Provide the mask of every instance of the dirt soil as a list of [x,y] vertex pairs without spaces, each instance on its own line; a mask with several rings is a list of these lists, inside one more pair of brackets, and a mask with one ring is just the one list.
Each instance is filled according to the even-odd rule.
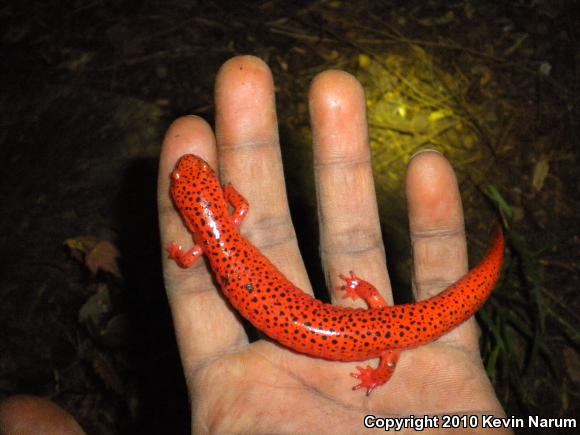
[[[404,202],[400,182],[413,147],[427,145],[441,149],[456,167],[461,185],[473,258],[481,258],[491,220],[501,213],[509,239],[508,258],[503,283],[479,317],[483,328],[482,348],[488,372],[508,415],[580,416],[580,235],[578,217],[580,210],[580,61],[578,15],[569,1],[472,2],[468,0],[399,1],[381,2],[312,1],[215,2],[114,0],[57,2],[11,1],[0,4],[0,156],[0,204],[0,398],[23,393],[47,397],[71,412],[89,434],[189,433],[189,406],[162,281],[155,197],[157,160],[163,132],[175,117],[193,113],[213,122],[213,81],[222,62],[237,54],[253,54],[265,60],[274,72],[284,157],[294,221],[315,284],[325,285],[318,261],[314,197],[311,171],[306,92],[313,77],[325,69],[340,68],[357,75],[367,89],[379,203],[395,282],[408,287],[410,279]],[[431,82],[420,77],[419,63],[437,73],[450,97],[445,103],[419,103],[409,90],[425,89]],[[389,98],[399,98],[397,113],[407,122],[403,127],[384,122],[377,108],[390,85]],[[430,120],[443,117],[457,121],[443,133],[414,135],[422,114],[424,108]]]

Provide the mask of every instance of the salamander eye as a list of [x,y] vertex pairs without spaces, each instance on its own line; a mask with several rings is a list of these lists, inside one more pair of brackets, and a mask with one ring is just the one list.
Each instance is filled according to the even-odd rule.
[[181,176],[181,174],[177,171],[173,171],[171,175],[171,178],[175,181],[179,180]]

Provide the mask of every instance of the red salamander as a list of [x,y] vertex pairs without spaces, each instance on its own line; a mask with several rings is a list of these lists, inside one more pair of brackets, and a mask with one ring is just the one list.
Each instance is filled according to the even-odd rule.
[[182,267],[190,267],[202,254],[207,257],[212,271],[223,292],[233,306],[258,329],[287,348],[315,357],[340,361],[360,361],[380,357],[378,368],[358,367],[359,372],[351,375],[361,382],[353,388],[365,388],[368,395],[376,387],[387,382],[393,373],[401,350],[415,347],[433,341],[471,317],[483,304],[494,288],[499,278],[503,260],[504,242],[502,231],[498,230],[489,252],[479,265],[458,281],[437,295],[415,303],[389,306],[373,286],[352,273],[348,276],[341,275],[345,297],[361,298],[369,305],[369,309],[341,307],[321,302],[296,287],[255,247],[241,235],[238,229],[248,211],[248,202],[230,185],[222,188],[215,173],[205,161],[193,155],[184,155],[178,162],[171,176],[171,192],[174,203],[195,241],[193,248],[184,252],[181,247],[173,243],[168,247],[169,257]]

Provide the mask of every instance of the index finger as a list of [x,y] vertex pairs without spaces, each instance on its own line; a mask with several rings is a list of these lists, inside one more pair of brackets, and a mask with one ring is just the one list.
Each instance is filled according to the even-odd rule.
[[167,131],[162,148],[159,167],[158,198],[165,284],[174,324],[179,349],[186,377],[200,365],[213,356],[227,349],[247,343],[247,337],[238,319],[219,293],[205,264],[201,259],[189,269],[182,269],[167,258],[166,247],[172,242],[183,245],[184,249],[189,249],[193,244],[192,236],[187,230],[172,203],[169,192],[170,174],[180,155],[191,153],[200,156],[215,168],[217,161],[215,139],[210,127],[199,117],[184,117],[175,121]]

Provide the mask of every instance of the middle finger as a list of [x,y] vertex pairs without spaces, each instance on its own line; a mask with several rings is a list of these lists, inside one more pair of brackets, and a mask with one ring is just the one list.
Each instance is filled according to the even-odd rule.
[[239,56],[228,61],[221,68],[216,81],[216,134],[222,179],[229,182],[248,200],[250,207],[248,215],[241,227],[241,232],[297,286],[307,292],[311,293],[308,277],[299,250],[288,207],[278,134],[273,78],[267,65],[258,58],[251,56]]

